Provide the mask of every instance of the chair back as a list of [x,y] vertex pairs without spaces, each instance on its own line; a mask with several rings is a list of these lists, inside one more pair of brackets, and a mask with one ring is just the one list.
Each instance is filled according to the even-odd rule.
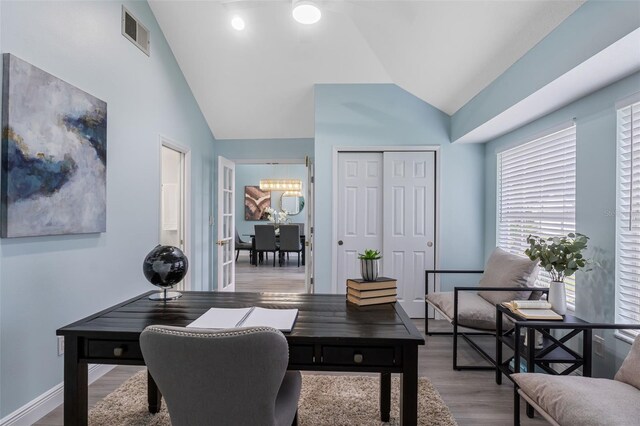
[[235,241],[236,245],[243,242],[240,238],[240,236],[236,227],[235,232]]
[[276,425],[276,398],[286,372],[288,361],[288,346],[285,336],[276,329],[265,327],[219,330],[211,330],[164,326],[149,326],[140,335],[140,345],[146,365],[164,398],[174,426],[211,424],[222,425]]
[[291,225],[295,225],[299,226],[300,230],[300,235],[304,235],[305,228],[305,224],[303,223],[291,223]]
[[300,227],[296,224],[292,224],[288,225],[280,225],[280,251],[301,251],[300,234]]
[[273,251],[277,250],[276,242],[275,229],[274,225],[254,225],[255,233],[255,249],[259,251]]

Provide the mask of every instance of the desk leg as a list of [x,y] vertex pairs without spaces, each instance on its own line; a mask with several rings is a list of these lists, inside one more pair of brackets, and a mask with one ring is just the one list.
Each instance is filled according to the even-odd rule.
[[381,421],[385,422],[389,422],[390,418],[391,391],[391,373],[384,372],[380,374],[380,411]]
[[68,426],[86,426],[88,422],[88,366],[86,362],[81,360],[79,356],[80,348],[80,338],[71,336],[65,336],[64,375],[64,424]]
[[147,376],[148,400],[148,409],[150,413],[155,414],[159,412],[161,408],[162,400],[162,395],[150,373],[148,372]]
[[412,426],[417,425],[417,413],[418,383],[418,350],[417,345],[405,345],[403,349],[403,371],[401,375],[400,388],[400,424],[403,426]]

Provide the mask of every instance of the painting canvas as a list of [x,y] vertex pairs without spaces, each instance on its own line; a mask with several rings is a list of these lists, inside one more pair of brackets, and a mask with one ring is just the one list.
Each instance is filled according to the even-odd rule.
[[18,237],[106,232],[106,164],[107,142],[107,103],[49,74],[12,55],[4,54],[3,59],[2,138],[1,237]]
[[260,190],[259,186],[245,186],[245,195],[244,199],[245,213],[245,220],[255,221],[268,220],[265,210],[271,206],[271,191],[264,191]]

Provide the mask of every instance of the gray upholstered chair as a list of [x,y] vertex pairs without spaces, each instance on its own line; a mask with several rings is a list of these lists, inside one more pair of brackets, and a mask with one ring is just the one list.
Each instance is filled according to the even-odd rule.
[[235,260],[237,261],[241,250],[249,251],[250,255],[250,264],[252,261],[252,254],[253,250],[252,247],[252,243],[246,242],[241,239],[237,229],[235,231],[235,242],[236,256]]
[[280,331],[267,327],[261,327],[219,330],[211,330],[164,326],[149,326],[140,335],[140,344],[146,366],[164,397],[173,426],[223,425],[235,426],[244,425],[287,426],[297,423],[297,406],[301,388],[301,377],[299,372],[287,372],[288,358],[288,346],[286,338]]
[[280,255],[296,252],[298,255],[298,268],[300,265],[300,261],[303,248],[300,239],[300,228],[298,224],[292,224],[288,225],[280,225],[280,242],[279,247]]
[[[497,247],[491,255],[483,271],[445,270],[425,270],[426,291],[425,308],[425,334],[430,335],[453,335],[453,369],[494,370],[495,366],[495,359],[470,338],[474,335],[495,335],[496,319],[496,305],[506,301],[528,299],[539,300],[548,289],[534,287],[538,274],[537,262],[532,261],[525,257],[512,254]],[[445,273],[461,274],[466,273],[483,274],[477,287],[455,287],[454,291],[429,293],[429,275],[443,274]],[[462,337],[468,344],[485,358],[491,365],[459,366],[457,360],[458,336]],[[453,332],[430,332],[427,318],[426,305],[430,305],[453,326]],[[514,324],[504,315],[504,323],[508,326]],[[476,331],[473,333],[459,330],[459,326]]]
[[[560,376],[537,373],[518,373],[510,375],[517,385],[514,412],[514,425],[520,425],[518,394],[529,403],[550,423],[555,426],[625,426],[640,424],[640,336],[637,336],[625,360],[615,376],[615,380],[577,376]],[[625,328],[621,324],[615,328]]]
[[[279,247],[276,241],[275,226],[271,225],[254,225],[255,233],[255,251],[257,258],[263,253],[273,252],[274,256],[273,265],[275,268],[276,254],[279,249]],[[255,261],[256,267],[259,262]]]

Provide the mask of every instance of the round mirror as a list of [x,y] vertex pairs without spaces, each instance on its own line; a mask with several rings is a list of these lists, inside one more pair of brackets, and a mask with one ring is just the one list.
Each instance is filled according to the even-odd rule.
[[281,203],[280,210],[288,212],[290,216],[296,215],[300,213],[304,207],[305,202],[303,195],[292,194],[288,194],[285,192],[282,196],[280,201]]

